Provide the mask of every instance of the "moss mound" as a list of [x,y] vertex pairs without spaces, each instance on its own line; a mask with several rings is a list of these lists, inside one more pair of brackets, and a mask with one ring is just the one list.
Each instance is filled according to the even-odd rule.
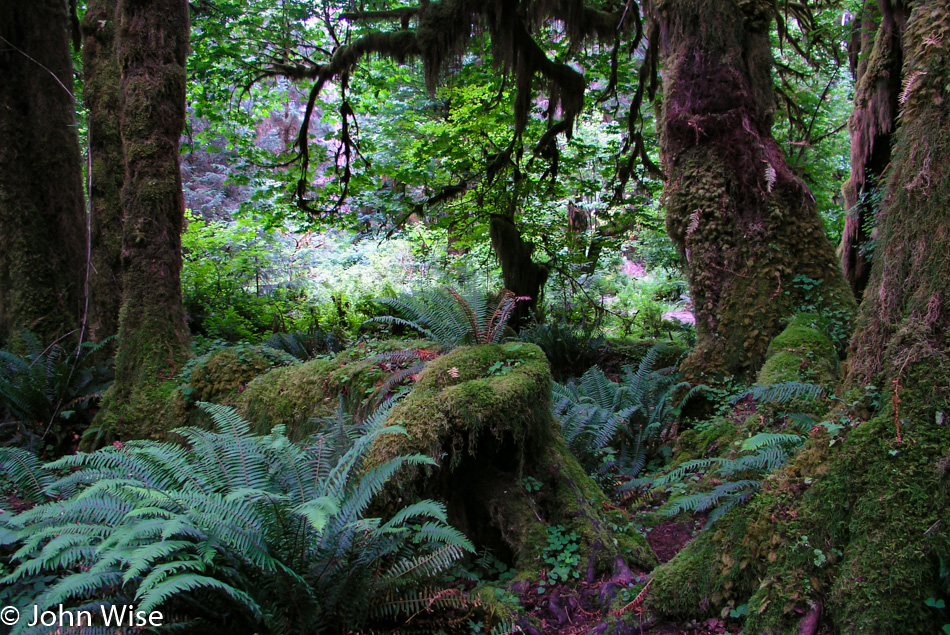
[[767,351],[765,363],[758,373],[757,382],[763,385],[791,382],[816,383],[829,387],[835,382],[837,370],[837,353],[833,342],[823,328],[819,316],[809,313],[801,313],[795,315],[789,324],[770,344]]
[[294,365],[299,362],[287,353],[266,346],[241,344],[220,349],[211,352],[190,362],[181,376],[184,381],[181,390],[183,398],[190,403],[201,401],[220,403],[228,403],[255,378],[276,367]]
[[373,449],[370,461],[378,463],[399,454],[423,453],[437,460],[439,467],[406,469],[386,495],[389,500],[428,496],[447,501],[451,521],[482,547],[487,547],[520,571],[519,579],[538,579],[551,529],[576,533],[582,567],[586,566],[588,579],[612,569],[615,574],[629,573],[626,562],[647,570],[657,563],[644,538],[630,529],[626,518],[607,519],[603,511],[607,499],[567,450],[549,408],[551,377],[547,361],[541,349],[529,343],[462,347],[431,362],[420,376],[413,392],[391,412],[386,425],[400,425],[409,433],[405,436],[386,435]]
[[235,401],[236,409],[262,434],[276,425],[286,425],[288,435],[294,439],[302,439],[318,431],[321,425],[315,418],[332,415],[340,405],[350,414],[364,414],[373,409],[380,396],[379,391],[397,363],[379,359],[376,355],[390,353],[397,355],[402,351],[411,351],[417,356],[405,355],[410,362],[420,358],[426,359],[437,354],[441,347],[424,340],[380,342],[370,346],[357,346],[342,352],[331,360],[320,359],[276,369],[251,382]]

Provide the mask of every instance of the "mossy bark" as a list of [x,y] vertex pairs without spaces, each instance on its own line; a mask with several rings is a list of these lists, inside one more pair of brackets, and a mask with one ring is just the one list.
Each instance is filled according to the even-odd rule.
[[878,195],[882,188],[884,171],[891,159],[891,138],[897,124],[903,55],[901,37],[906,25],[907,10],[902,1],[890,2],[867,0],[857,21],[850,52],[855,83],[854,109],[848,123],[851,142],[851,176],[842,188],[847,215],[839,251],[844,273],[856,297],[860,299],[868,282],[871,268],[870,250],[872,237],[870,228],[879,205]]
[[123,210],[120,198],[124,177],[124,168],[119,118],[120,104],[120,70],[115,48],[117,0],[90,0],[82,21],[84,89],[83,96],[88,112],[88,131],[91,173],[89,233],[91,244],[91,266],[89,274],[89,334],[94,342],[117,334],[122,295],[122,244]]
[[[901,116],[879,224],[878,249],[859,317],[844,385],[854,394],[864,393],[872,383],[883,394],[865,410],[854,407],[836,412],[838,422],[848,422],[844,436],[833,441],[818,429],[789,466],[767,480],[760,495],[747,507],[731,511],[720,531],[735,531],[736,541],[711,534],[696,541],[656,575],[650,607],[660,612],[687,616],[720,611],[729,604],[748,602],[747,633],[815,633],[819,627],[839,633],[934,633],[949,621],[941,610],[927,606],[927,599],[950,601],[940,564],[950,559],[950,426],[945,415],[950,407],[950,257],[950,212],[945,202],[950,198],[950,55],[950,7],[942,0],[914,2],[902,45],[906,54]],[[678,589],[689,579],[701,581]]]
[[66,0],[37,0],[29,2],[0,2],[0,116],[0,343],[22,329],[30,329],[45,342],[78,328],[82,312],[86,238],[80,151],[76,128],[72,63],[69,40],[69,23]]
[[[470,536],[480,547],[487,547],[518,570],[520,579],[539,579],[550,525],[577,533],[581,564],[590,580],[604,572],[629,577],[628,564],[648,571],[657,561],[646,541],[633,530],[621,534],[612,530],[604,509],[606,498],[566,448],[550,409],[551,374],[542,350],[531,344],[511,344],[463,347],[428,363],[412,392],[389,414],[387,425],[401,425],[408,434],[382,436],[371,453],[370,464],[380,463],[401,454],[422,453],[435,459],[439,467],[417,467],[401,472],[385,496],[391,501],[427,498],[446,500],[451,521]],[[623,519],[616,519],[616,525],[630,525]]]
[[771,133],[775,104],[772,82],[769,31],[774,8],[771,2],[661,0],[656,4],[654,17],[659,23],[664,90],[660,115],[661,153],[668,180],[666,194],[667,230],[685,258],[696,320],[698,344],[681,367],[689,379],[707,382],[725,374],[750,379],[764,360],[769,341],[783,329],[785,320],[806,300],[806,292],[795,282],[798,275],[817,282],[810,299],[824,310],[851,313],[855,303],[825,234],[814,200],[804,183],[791,171]]
[[115,383],[103,400],[103,407],[93,424],[105,438],[133,438],[161,435],[169,422],[156,419],[154,388],[180,371],[189,354],[180,283],[181,263],[181,233],[184,221],[184,206],[180,171],[179,140],[185,121],[186,60],[189,31],[188,6],[186,0],[119,0],[115,46],[120,72],[120,129],[124,161],[124,181],[120,198],[124,212],[122,247],[123,275],[123,298],[120,314]]

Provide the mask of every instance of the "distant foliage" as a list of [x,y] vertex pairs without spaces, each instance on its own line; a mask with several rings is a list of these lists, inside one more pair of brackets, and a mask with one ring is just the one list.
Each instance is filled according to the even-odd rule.
[[523,341],[536,344],[543,350],[551,365],[552,373],[557,381],[563,381],[569,377],[576,376],[597,364],[602,358],[607,346],[605,338],[589,328],[583,329],[574,328],[566,322],[558,320],[548,322],[533,324],[522,330],[518,337]]
[[690,398],[706,388],[702,386],[692,387],[686,382],[677,381],[675,374],[653,369],[662,349],[654,345],[636,368],[625,365],[620,382],[611,381],[598,367],[591,368],[578,381],[565,385],[555,384],[552,390],[555,415],[560,418],[564,436],[570,448],[589,472],[599,474],[603,481],[617,474],[633,479],[642,469],[650,455],[679,416],[682,408]]
[[478,288],[474,287],[461,292],[450,288],[419,291],[413,294],[403,294],[395,298],[381,298],[376,301],[394,310],[400,315],[376,317],[369,321],[408,327],[417,331],[426,337],[447,347],[452,347],[467,344],[487,344],[500,342],[517,302],[523,300],[506,289],[492,295]]
[[343,343],[339,337],[332,333],[326,333],[319,331],[307,332],[295,331],[288,333],[277,333],[264,341],[264,345],[274,349],[283,351],[302,361],[311,360],[321,355],[340,352],[344,348]]
[[20,354],[0,349],[0,442],[7,445],[16,445],[37,451],[46,446],[57,446],[70,440],[67,436],[82,429],[87,422],[82,416],[89,405],[111,385],[112,373],[107,363],[97,361],[96,356],[102,345],[84,343],[78,351],[68,351],[60,342],[45,346],[32,334],[24,333],[20,341],[25,352]]
[[[445,507],[428,499],[404,507],[387,519],[366,516],[368,506],[395,472],[405,465],[433,462],[422,455],[403,456],[377,466],[366,465],[367,452],[377,436],[404,433],[399,427],[379,428],[381,417],[367,421],[360,435],[332,429],[304,444],[289,442],[280,426],[267,436],[249,435],[249,424],[226,407],[202,404],[215,423],[215,431],[187,428],[177,430],[187,446],[139,440],[89,454],[78,454],[42,467],[23,452],[0,452],[3,467],[17,466],[10,476],[33,497],[43,492],[50,500],[14,517],[0,515],[0,534],[16,537],[13,572],[1,580],[2,585],[27,585],[39,575],[55,575],[55,581],[30,601],[43,609],[62,604],[72,608],[129,603],[146,612],[160,607],[190,632],[277,633],[345,632],[389,624],[397,618],[452,603],[425,586],[472,547],[466,538],[447,524]],[[23,619],[12,632],[30,632]]]

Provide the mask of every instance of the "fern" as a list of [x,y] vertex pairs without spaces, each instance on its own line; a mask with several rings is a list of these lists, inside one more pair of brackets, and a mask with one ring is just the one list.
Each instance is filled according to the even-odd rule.
[[[292,443],[279,427],[267,436],[250,435],[247,423],[226,407],[200,403],[216,425],[213,431],[185,428],[176,432],[188,441],[188,447],[140,440],[85,455],[70,456],[44,466],[26,459],[21,452],[4,452],[21,466],[14,478],[48,501],[18,515],[0,517],[5,540],[15,537],[14,570],[0,581],[4,585],[25,585],[38,576],[53,576],[46,590],[23,601],[40,607],[135,603],[141,611],[161,608],[190,624],[213,623],[227,613],[257,632],[281,633],[355,630],[403,617],[418,599],[414,590],[434,579],[473,547],[463,535],[448,525],[444,505],[423,500],[398,510],[387,519],[367,517],[366,509],[391,476],[404,465],[432,461],[423,455],[403,456],[372,467],[365,463],[374,441],[384,435],[405,434],[398,427],[382,427],[386,411],[375,414],[340,434],[328,431],[303,443]],[[24,622],[14,628],[15,633],[29,632]]]
[[[0,440],[5,445],[15,445],[37,450],[42,444],[54,445],[69,436],[62,428],[77,412],[81,413],[106,390],[111,382],[111,372],[107,365],[96,363],[96,355],[109,340],[97,344],[85,343],[72,354],[57,342],[45,347],[31,333],[24,333],[20,339],[25,352],[21,355],[0,349],[0,430],[6,437]],[[83,425],[74,417],[78,428]]]
[[675,375],[654,369],[661,350],[658,345],[651,348],[636,367],[625,365],[620,383],[612,381],[597,367],[590,368],[578,381],[568,385],[554,384],[552,390],[553,412],[560,418],[565,441],[584,466],[602,482],[615,481],[618,473],[628,480],[635,478],[645,464],[650,453],[656,450],[661,438],[678,418],[682,408],[694,395],[706,389],[703,385],[690,388],[689,383],[677,381]]
[[741,393],[732,399],[731,403],[735,404],[743,399],[748,398],[761,403],[784,404],[800,399],[816,399],[824,396],[825,390],[822,385],[796,382],[784,382],[770,385],[757,385]]
[[[712,510],[707,520],[707,526],[720,518],[730,508],[747,500],[761,487],[762,480],[770,473],[785,464],[789,458],[805,441],[804,437],[796,435],[763,432],[746,439],[740,449],[746,453],[733,458],[705,458],[685,462],[667,474],[653,479],[651,484],[656,488],[679,483],[702,472],[725,480],[710,491],[672,497],[660,510],[664,515],[673,516],[683,512],[706,512]],[[743,476],[738,480],[728,480],[736,475]]]
[[503,290],[489,297],[483,290],[474,288],[461,292],[452,289],[428,290],[415,294],[404,294],[396,298],[382,298],[375,300],[400,314],[373,318],[367,321],[410,327],[437,343],[450,348],[464,344],[487,344],[499,342],[504,334],[507,323],[518,301],[526,299],[516,296],[508,290]]

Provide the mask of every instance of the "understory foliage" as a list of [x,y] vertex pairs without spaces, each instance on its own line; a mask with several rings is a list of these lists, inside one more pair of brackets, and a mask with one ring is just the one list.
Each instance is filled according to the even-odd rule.
[[88,421],[82,421],[82,416],[89,405],[102,394],[111,382],[111,372],[107,364],[96,361],[96,354],[107,342],[97,345],[86,342],[76,351],[69,351],[58,341],[45,347],[34,335],[25,332],[19,338],[21,353],[0,349],[0,442],[39,451],[45,446],[56,446],[69,441],[68,433],[80,431]]
[[[177,430],[187,446],[138,440],[92,453],[69,456],[44,466],[23,450],[3,449],[0,462],[25,496],[47,501],[16,516],[0,516],[5,539],[15,538],[14,570],[1,581],[5,585],[24,585],[45,574],[57,577],[39,596],[29,599],[43,610],[61,603],[72,609],[131,604],[146,612],[160,608],[188,627],[243,633],[337,633],[389,623],[398,616],[446,606],[450,601],[436,599],[425,585],[473,547],[466,538],[447,524],[444,506],[428,499],[403,507],[388,519],[367,517],[368,505],[401,466],[433,463],[422,455],[401,456],[368,469],[364,459],[375,438],[406,433],[399,427],[380,427],[384,414],[367,419],[362,430],[331,430],[303,444],[290,442],[280,426],[264,437],[249,434],[249,424],[227,407],[201,404],[216,424],[214,432],[191,427]],[[29,632],[23,619],[13,633]]]
[[[766,430],[753,434],[741,442],[737,451],[725,456],[699,458],[683,462],[664,475],[650,479],[644,479],[637,484],[647,484],[655,489],[672,487],[674,492],[661,511],[664,515],[673,516],[682,513],[708,513],[707,526],[717,521],[733,506],[746,502],[760,489],[766,476],[785,464],[804,444],[807,438],[803,435],[817,425],[834,435],[841,427],[831,422],[818,422],[806,413],[781,413],[779,417],[795,427],[793,432],[777,432]],[[825,388],[818,384],[795,382],[782,382],[777,384],[753,386],[729,400],[733,404],[748,399],[762,406],[800,405],[805,400],[819,398],[825,394]],[[686,483],[690,480],[698,481],[701,474],[706,476],[704,481],[714,486],[706,491],[690,491]]]
[[641,472],[651,454],[667,436],[686,402],[705,386],[690,387],[689,383],[680,381],[674,373],[654,368],[662,350],[659,346],[653,346],[642,359],[637,367],[625,366],[619,382],[611,381],[600,368],[592,367],[577,381],[564,385],[555,383],[552,389],[555,416],[561,419],[564,438],[571,450],[590,473],[597,474],[602,482],[619,474],[631,480]]
[[383,316],[374,318],[369,321],[412,328],[432,340],[449,348],[466,344],[490,344],[499,343],[504,335],[507,324],[518,302],[527,299],[516,296],[506,289],[492,294],[476,287],[460,291],[450,288],[419,291],[413,294],[403,294],[395,298],[379,298],[377,302],[393,309],[402,316]]

